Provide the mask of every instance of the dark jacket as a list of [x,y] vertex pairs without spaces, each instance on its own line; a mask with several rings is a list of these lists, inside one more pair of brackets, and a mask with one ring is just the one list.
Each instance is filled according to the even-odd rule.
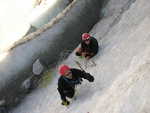
[[90,44],[88,45],[83,41],[81,42],[81,46],[82,50],[88,52],[96,54],[98,51],[99,47],[98,46],[98,42],[94,37],[90,37]]
[[90,74],[85,72],[78,69],[72,69],[74,68],[71,69],[72,75],[72,79],[67,78],[64,76],[60,76],[59,80],[58,81],[58,91],[60,94],[62,100],[66,100],[66,97],[65,92],[70,91],[75,89],[75,85],[80,84],[81,84],[82,80],[82,78],[86,79],[91,82],[95,81],[94,80],[94,77],[90,75]]

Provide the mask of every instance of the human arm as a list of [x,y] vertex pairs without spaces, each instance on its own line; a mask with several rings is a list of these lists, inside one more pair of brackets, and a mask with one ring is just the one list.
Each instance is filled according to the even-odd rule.
[[93,82],[94,80],[94,78],[91,74],[81,70],[77,69],[72,69],[73,74],[77,76],[79,77],[77,78],[83,78],[89,81],[89,82]]
[[91,74],[84,71],[82,71],[82,76],[83,78],[88,80],[90,82],[94,82],[94,78]]

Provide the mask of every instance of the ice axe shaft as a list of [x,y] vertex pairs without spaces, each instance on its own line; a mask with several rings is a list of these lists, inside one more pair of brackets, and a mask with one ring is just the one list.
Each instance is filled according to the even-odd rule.
[[82,71],[84,71],[84,70],[79,62],[75,60],[75,62]]

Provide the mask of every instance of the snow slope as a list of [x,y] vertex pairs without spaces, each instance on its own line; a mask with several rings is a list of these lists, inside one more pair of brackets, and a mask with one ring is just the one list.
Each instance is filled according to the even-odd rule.
[[[97,67],[88,67],[86,70],[95,76],[95,83],[89,83],[85,80],[82,85],[77,88],[79,92],[77,96],[77,100],[73,102],[69,108],[64,107],[59,104],[61,103],[57,89],[57,83],[58,75],[54,80],[48,87],[41,89],[36,90],[34,93],[30,94],[20,106],[16,109],[14,109],[13,113],[88,113],[86,112],[93,113],[149,113],[150,109],[149,107],[150,103],[149,94],[150,96],[150,87],[149,83],[150,79],[149,72],[150,74],[150,45],[149,47],[150,39],[150,31],[149,33],[150,25],[150,5],[148,0],[136,0],[129,8],[129,9],[122,14],[116,22],[115,15],[111,15],[107,16],[101,21],[95,25],[91,32],[99,41],[100,47],[101,45],[100,51],[97,56],[93,60],[97,63]],[[73,61],[76,57],[72,53],[70,56],[64,63],[68,64],[74,67],[77,67]],[[119,0],[121,5],[125,0]],[[112,1],[116,0],[111,0],[114,5],[118,5]],[[107,29],[110,27],[111,25],[111,29]],[[57,75],[57,72],[53,73]]]

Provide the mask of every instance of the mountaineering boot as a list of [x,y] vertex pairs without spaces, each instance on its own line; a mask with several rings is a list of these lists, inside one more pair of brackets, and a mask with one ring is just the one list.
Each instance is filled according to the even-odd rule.
[[67,101],[62,101],[62,103],[61,104],[65,106],[67,106],[71,103],[70,102],[66,100]]

